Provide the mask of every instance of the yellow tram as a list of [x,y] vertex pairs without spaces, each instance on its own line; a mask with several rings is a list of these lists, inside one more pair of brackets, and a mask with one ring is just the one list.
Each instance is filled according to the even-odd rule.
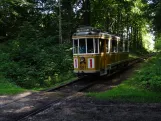
[[127,41],[120,40],[120,37],[110,34],[106,32],[102,32],[99,30],[92,27],[86,26],[88,27],[82,27],[77,29],[76,33],[74,33],[72,37],[73,43],[73,55],[74,73],[75,73],[79,75],[83,74],[84,75],[93,74],[104,75],[110,73],[110,71],[111,71],[121,66],[124,66],[128,64],[129,46],[129,42]]

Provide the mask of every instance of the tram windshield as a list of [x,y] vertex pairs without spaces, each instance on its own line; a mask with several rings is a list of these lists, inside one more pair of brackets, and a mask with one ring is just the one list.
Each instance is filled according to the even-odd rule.
[[73,53],[78,53],[78,40],[73,40]]
[[87,39],[87,53],[94,53],[94,46],[93,39]]
[[85,39],[79,39],[79,53],[86,53],[86,44]]
[[82,54],[87,54],[94,53],[98,53],[98,39],[88,38],[90,39],[74,39],[73,42],[73,53],[75,54],[79,54],[77,53]]

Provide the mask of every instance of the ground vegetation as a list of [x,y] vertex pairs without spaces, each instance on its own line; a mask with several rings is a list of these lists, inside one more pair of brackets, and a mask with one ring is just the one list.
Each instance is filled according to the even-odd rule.
[[152,57],[151,59],[147,60],[146,61],[146,62],[141,64],[141,65],[142,66],[135,70],[135,73],[128,79],[122,82],[122,83],[111,90],[107,90],[106,92],[96,93],[88,93],[89,96],[95,97],[99,99],[106,100],[112,100],[130,102],[128,101],[135,102],[157,102],[161,102],[161,83],[160,70],[161,68],[160,63],[161,65],[160,60],[157,59],[161,57]]

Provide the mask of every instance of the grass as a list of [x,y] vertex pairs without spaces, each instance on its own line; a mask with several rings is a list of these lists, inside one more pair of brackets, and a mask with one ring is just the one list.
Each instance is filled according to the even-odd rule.
[[0,95],[11,95],[21,93],[27,90],[24,89],[19,87],[12,83],[11,83],[7,80],[1,76],[0,77]]
[[[2,76],[0,74],[0,95],[11,95],[21,93],[25,91],[26,91],[26,90],[20,87],[19,87],[15,84],[10,82]],[[74,80],[78,78],[76,77],[72,77],[68,79],[63,81],[58,82],[53,85],[52,85],[49,87],[43,87],[30,89],[30,90],[35,91],[40,91],[49,89],[51,86],[53,88],[59,86],[63,84],[65,84]]]
[[128,80],[124,82],[120,85],[115,88],[114,88],[111,90],[105,92],[97,93],[90,93],[87,95],[94,97],[98,99],[109,100],[113,100],[129,102],[129,101],[132,102],[161,102],[161,93],[159,93],[140,88],[135,85],[131,85],[128,83],[127,82],[131,81],[129,80]]
[[129,56],[131,58],[135,58],[139,57],[139,56],[133,53],[130,53]]
[[[95,93],[89,93],[86,95],[94,97],[98,99],[109,100],[113,100],[131,102],[145,102],[154,103],[161,102],[161,91],[156,91],[157,87],[153,88],[151,88],[147,86],[152,86],[153,83],[150,83],[150,85],[143,85],[143,82],[149,82],[148,78],[149,79],[156,83],[156,82],[160,82],[161,80],[156,80],[159,78],[153,78],[157,76],[157,73],[155,72],[155,68],[160,65],[157,65],[156,63],[156,57],[152,58],[150,58],[152,59],[145,62],[147,63],[142,64],[142,65],[141,69],[137,70],[130,79],[127,80],[122,82],[123,83],[119,85],[111,90],[105,92]],[[159,89],[161,88],[159,87],[157,88]],[[152,74],[153,76],[149,75]],[[146,73],[149,72],[149,74]]]

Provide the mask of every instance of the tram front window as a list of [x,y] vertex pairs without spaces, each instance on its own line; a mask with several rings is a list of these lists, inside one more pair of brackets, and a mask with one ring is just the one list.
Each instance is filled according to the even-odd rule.
[[78,53],[78,40],[73,40],[73,53],[76,54]]
[[86,44],[85,39],[79,39],[79,53],[86,53]]
[[93,39],[87,39],[87,53],[94,53],[94,52]]
[[[74,43],[74,52],[76,53],[75,49],[77,46],[77,45],[79,42],[79,50],[78,48],[79,52],[77,52],[81,54],[94,53],[98,53],[98,40],[94,40],[93,38],[91,39],[92,38],[88,39],[90,38],[86,39],[78,39],[78,42],[77,40],[78,43],[75,42]],[[95,45],[95,50],[94,48]]]

